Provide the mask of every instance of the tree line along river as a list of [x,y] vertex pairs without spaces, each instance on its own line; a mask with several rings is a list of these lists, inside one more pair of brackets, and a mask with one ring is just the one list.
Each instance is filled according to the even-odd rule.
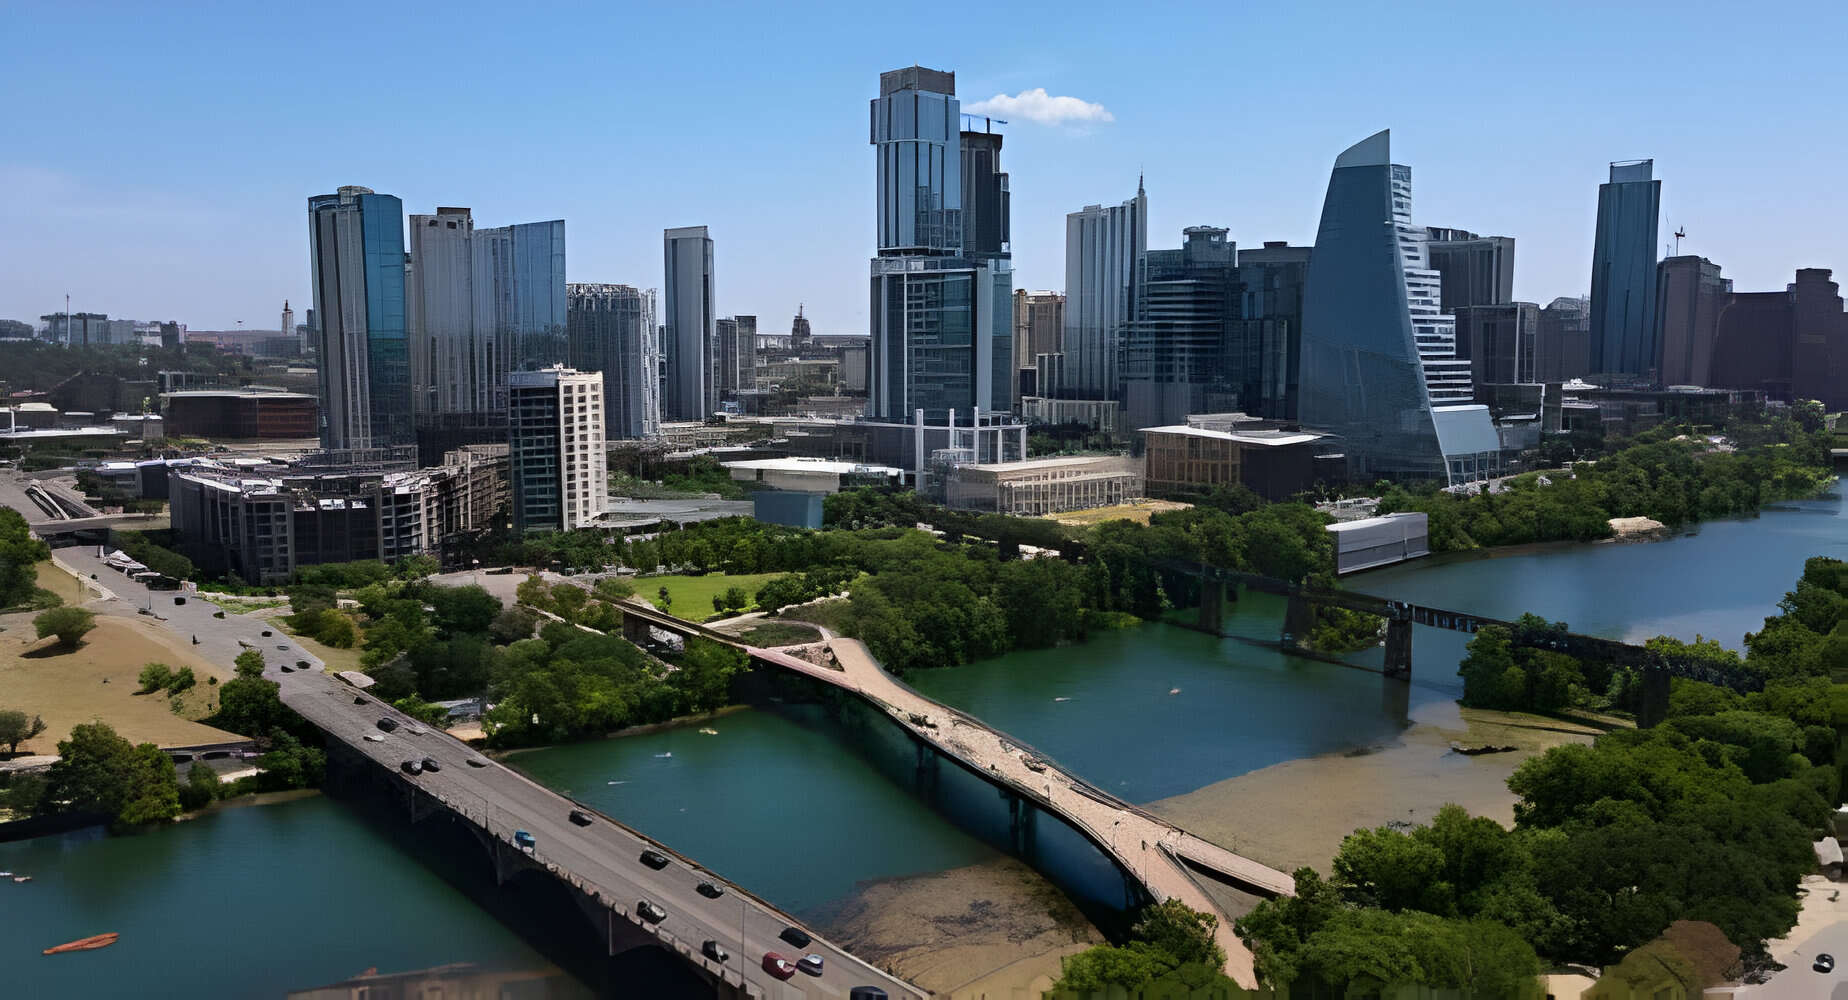
[[[30,883],[0,882],[0,902],[13,929],[0,944],[12,996],[115,997],[128,982],[141,994],[279,997],[375,968],[394,972],[457,962],[536,967],[544,961],[524,940],[340,803],[314,796],[260,807],[231,808],[142,835],[118,838],[85,833],[0,845],[0,868],[34,876]],[[1126,800],[1148,803],[1281,762],[1390,740],[1420,706],[1454,699],[1461,691],[1455,672],[1467,636],[1418,628],[1409,699],[1381,698],[1382,680],[1373,674],[1160,624],[1100,635],[1080,647],[1025,652],[913,676],[914,687],[1011,732]],[[997,854],[896,787],[837,738],[772,713],[745,709],[712,722],[716,736],[685,727],[520,754],[516,766],[673,846],[769,900],[799,914],[821,915],[867,881],[942,871],[996,858]],[[1657,543],[1544,546],[1525,551],[1441,557],[1351,577],[1348,587],[1382,596],[1510,618],[1530,610],[1580,631],[1637,641],[1659,634],[1707,636],[1737,648],[1795,582],[1805,558],[1848,550],[1848,507],[1834,495],[1770,508],[1759,517],[1707,523],[1690,533]],[[1248,595],[1228,610],[1229,633],[1274,640],[1282,609],[1273,599]],[[42,957],[44,947],[105,931],[121,932],[120,943],[97,952]]]

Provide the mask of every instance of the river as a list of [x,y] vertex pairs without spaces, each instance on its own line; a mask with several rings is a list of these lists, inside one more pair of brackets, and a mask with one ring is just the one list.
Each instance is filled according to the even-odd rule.
[[[131,977],[147,994],[270,997],[343,978],[370,966],[399,971],[458,961],[522,964],[541,961],[521,940],[340,805],[317,797],[263,808],[234,809],[130,839],[69,836],[0,846],[0,867],[33,874],[33,883],[0,885],[14,929],[0,953],[22,996],[113,997]],[[1411,692],[1395,700],[1377,675],[1169,626],[1151,625],[1099,635],[1080,647],[1019,653],[911,678],[921,691],[982,717],[1133,802],[1165,800],[1288,762],[1388,743],[1421,714],[1455,712],[1456,663],[1466,636],[1417,628]],[[995,863],[999,856],[897,788],[835,738],[769,712],[741,711],[711,722],[715,736],[688,727],[520,754],[513,764],[672,845],[784,908],[822,920],[873,882]],[[1441,557],[1355,576],[1346,585],[1363,592],[1506,617],[1532,610],[1584,632],[1637,640],[1660,633],[1709,636],[1735,647],[1771,613],[1810,555],[1843,555],[1848,546],[1848,510],[1835,496],[1778,506],[1754,518],[1714,522],[1661,543],[1539,547],[1521,552]],[[1229,632],[1275,639],[1281,610],[1273,599],[1248,595],[1228,611]],[[41,958],[39,948],[108,929],[123,932],[122,942],[99,953]]]

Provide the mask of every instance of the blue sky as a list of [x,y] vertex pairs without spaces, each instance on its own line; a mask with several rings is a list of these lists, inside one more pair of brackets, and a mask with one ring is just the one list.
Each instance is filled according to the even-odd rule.
[[1417,221],[1517,237],[1516,297],[1540,301],[1587,290],[1597,187],[1610,160],[1653,156],[1663,185],[1663,235],[1685,225],[1684,252],[1710,256],[1743,291],[1782,288],[1798,266],[1848,267],[1848,63],[1848,4],[1556,3],[1536,4],[1084,3],[1012,5],[906,3],[549,5],[127,4],[9,0],[1,17],[0,317],[30,319],[64,306],[139,319],[177,318],[197,329],[274,326],[282,299],[308,305],[306,197],[352,183],[401,196],[409,213],[469,205],[479,225],[566,218],[569,279],[660,286],[662,228],[706,223],[715,237],[719,312],[759,314],[761,330],[780,330],[803,301],[818,333],[864,333],[874,192],[866,110],[880,71],[914,63],[955,71],[964,102],[1037,90],[1103,107],[1111,120],[1040,122],[1014,115],[1002,158],[1012,180],[1015,287],[1062,287],[1064,213],[1132,195],[1138,170],[1146,171],[1153,247],[1177,246],[1183,225],[1225,225],[1239,244],[1312,241],[1331,161],[1344,147],[1385,126],[1393,130],[1395,160],[1412,166]]

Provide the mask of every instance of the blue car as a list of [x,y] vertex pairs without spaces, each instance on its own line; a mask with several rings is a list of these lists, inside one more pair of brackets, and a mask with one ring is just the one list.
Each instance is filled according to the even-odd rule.
[[517,847],[524,851],[530,852],[534,850],[536,843],[535,838],[528,831],[522,830],[516,830],[514,834],[514,841]]

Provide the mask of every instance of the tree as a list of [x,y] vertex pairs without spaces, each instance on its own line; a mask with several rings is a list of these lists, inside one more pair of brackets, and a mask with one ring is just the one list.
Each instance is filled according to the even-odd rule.
[[186,783],[178,788],[180,806],[187,811],[195,811],[216,800],[220,793],[222,783],[217,773],[211,768],[203,763],[195,762],[188,771]]
[[663,611],[671,611],[672,597],[667,587],[663,585],[659,587],[657,595],[658,599],[657,603]]
[[503,611],[500,601],[482,587],[472,585],[457,587],[430,587],[426,598],[433,608],[436,625],[445,632],[483,633],[488,631],[494,620]]
[[710,711],[728,703],[731,677],[748,668],[748,656],[742,651],[705,638],[695,637],[687,642],[679,669],[669,676],[668,683],[680,691],[684,700],[684,710],[692,712]]
[[225,730],[254,737],[261,737],[288,721],[292,714],[282,704],[279,697],[279,684],[261,677],[244,675],[241,663],[239,677],[220,685],[219,707],[210,724]]
[[11,508],[2,508],[0,512],[0,607],[10,607],[23,603],[32,596],[37,587],[35,563],[49,558],[49,549],[45,542],[33,536],[23,516]]
[[140,687],[137,694],[147,694],[166,688],[173,682],[174,674],[171,668],[164,663],[150,662],[143,667],[138,677]]
[[179,810],[177,782],[173,761],[151,743],[132,745],[104,722],[75,725],[69,738],[58,743],[59,760],[53,764],[48,775],[47,801],[59,808],[103,813],[118,827],[137,826],[172,818]]
[[8,745],[8,753],[17,753],[19,744],[44,732],[46,727],[41,718],[37,716],[28,717],[24,711],[0,709],[0,742]]
[[265,665],[262,651],[254,648],[242,650],[234,659],[234,669],[238,678],[245,679],[257,679],[261,678]]
[[419,554],[406,557],[398,561],[394,568],[395,575],[404,580],[415,581],[436,574],[441,568],[435,557],[425,554]]
[[495,641],[504,645],[531,638],[537,626],[538,616],[529,608],[517,605],[507,608],[498,613],[490,625],[490,634]]
[[94,613],[83,609],[71,607],[59,607],[44,612],[36,616],[33,621],[38,638],[42,639],[53,635],[57,636],[60,645],[69,648],[76,648],[83,636],[95,627]]
[[1226,958],[1225,952],[1214,940],[1218,920],[1214,915],[1193,910],[1177,899],[1171,899],[1145,908],[1132,930],[1134,939],[1144,941],[1174,957],[1177,963],[1200,963],[1222,965]]

